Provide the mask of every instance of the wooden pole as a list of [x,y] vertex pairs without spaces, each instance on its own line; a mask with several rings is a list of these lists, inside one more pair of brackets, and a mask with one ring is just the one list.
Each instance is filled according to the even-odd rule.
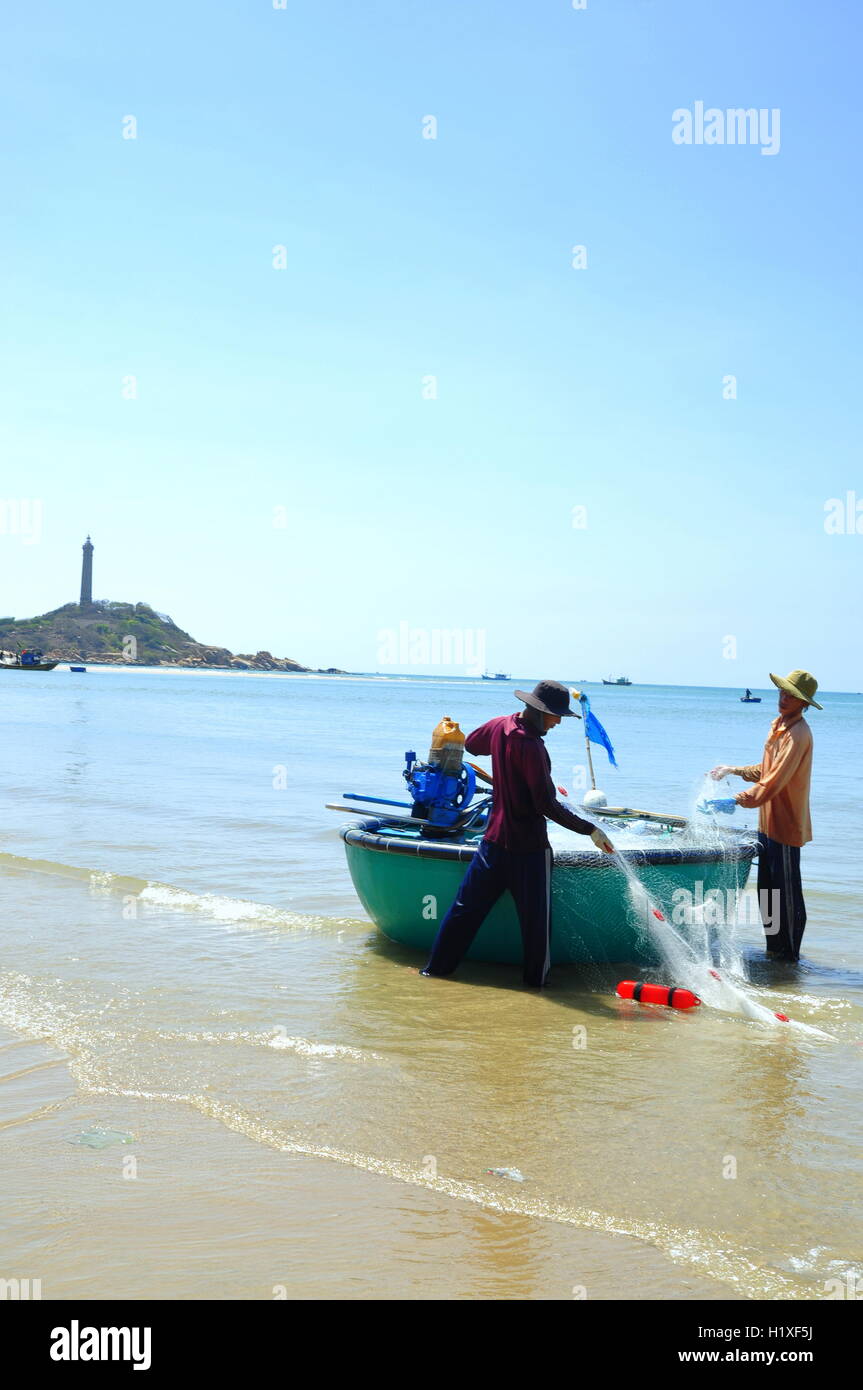
[[590,740],[585,729],[585,737],[588,761],[591,779],[592,790],[596,790],[596,786],[590,746]]
[[[587,722],[585,719],[585,730],[584,728],[587,755],[592,789],[596,790],[595,778],[587,726]],[[581,693],[574,690],[571,693],[581,702]]]

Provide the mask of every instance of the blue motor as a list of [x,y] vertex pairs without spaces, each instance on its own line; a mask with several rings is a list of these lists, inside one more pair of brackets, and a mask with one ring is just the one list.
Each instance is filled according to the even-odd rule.
[[472,799],[476,788],[476,774],[470,766],[462,765],[456,770],[434,763],[417,763],[415,750],[408,750],[405,755],[406,767],[403,774],[413,799],[412,816],[425,820],[432,826],[447,828],[453,826]]

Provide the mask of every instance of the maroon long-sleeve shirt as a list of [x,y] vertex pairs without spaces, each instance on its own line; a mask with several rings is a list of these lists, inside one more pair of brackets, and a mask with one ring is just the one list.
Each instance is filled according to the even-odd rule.
[[551,820],[580,834],[590,834],[595,826],[566,809],[557,799],[551,776],[551,761],[541,735],[519,714],[494,718],[473,731],[465,740],[465,750],[472,755],[491,756],[494,782],[492,807],[485,838],[508,850],[531,851],[549,847],[546,820]]

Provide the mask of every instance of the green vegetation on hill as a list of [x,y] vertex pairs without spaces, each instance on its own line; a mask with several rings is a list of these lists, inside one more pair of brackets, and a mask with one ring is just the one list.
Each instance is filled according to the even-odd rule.
[[193,666],[211,666],[302,671],[308,669],[289,658],[274,658],[268,651],[237,657],[227,649],[199,643],[165,615],[161,615],[144,603],[100,601],[85,607],[72,603],[30,619],[0,618],[0,648],[11,650],[30,647],[42,650],[46,658],[61,661],[117,662],[148,665],[170,663]]

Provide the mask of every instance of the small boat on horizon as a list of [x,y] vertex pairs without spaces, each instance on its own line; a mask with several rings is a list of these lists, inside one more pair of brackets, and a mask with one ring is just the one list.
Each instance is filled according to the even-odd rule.
[[606,686],[631,686],[632,682],[627,676],[620,676],[616,678],[610,676],[607,678],[603,678],[602,684]]
[[483,673],[480,679],[487,680],[507,680],[511,679],[510,675],[506,673]]
[[46,671],[54,669],[58,663],[56,660],[45,661],[42,652],[34,649],[26,649],[15,652],[7,650],[0,650],[0,670],[15,670]]

